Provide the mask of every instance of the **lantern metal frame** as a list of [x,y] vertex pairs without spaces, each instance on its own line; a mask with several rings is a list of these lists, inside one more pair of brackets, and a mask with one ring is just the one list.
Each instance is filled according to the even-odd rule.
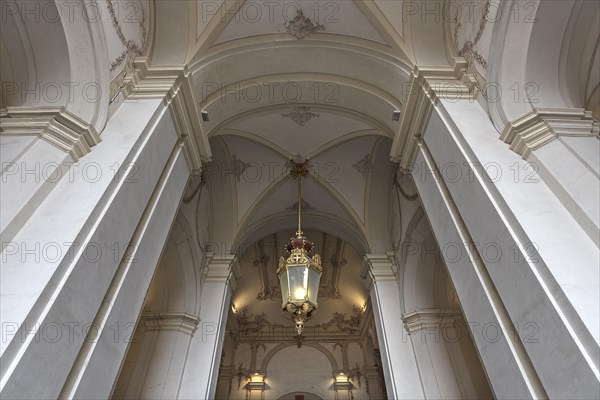
[[[304,324],[318,307],[317,298],[319,285],[322,274],[322,267],[320,255],[315,253],[311,258],[310,254],[313,249],[313,243],[306,239],[301,228],[301,179],[308,175],[308,160],[301,163],[293,163],[290,174],[298,180],[298,227],[295,237],[292,237],[286,247],[287,258],[281,255],[276,273],[280,282],[282,297],[282,310],[288,312],[294,321],[298,335],[302,335]],[[295,281],[298,286],[298,275],[294,273],[297,269],[301,269],[303,280],[301,288],[293,288],[291,282]],[[302,288],[302,292],[297,291]]]

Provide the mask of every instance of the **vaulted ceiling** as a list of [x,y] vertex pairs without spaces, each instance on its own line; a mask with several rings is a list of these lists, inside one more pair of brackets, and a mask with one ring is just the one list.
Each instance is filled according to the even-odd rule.
[[[213,207],[220,220],[214,227],[214,238],[236,246],[293,227],[296,190],[288,178],[289,159],[310,160],[310,177],[303,182],[304,221],[307,226],[338,235],[362,251],[370,249],[374,229],[387,232],[387,200],[394,165],[389,160],[389,147],[398,125],[392,115],[401,108],[414,57],[407,38],[411,35],[403,21],[403,9],[401,1],[361,2],[345,1],[277,2],[270,5],[248,1],[244,2],[200,2],[193,8],[190,4],[186,48],[162,47],[152,56],[156,61],[168,56],[171,61],[178,50],[187,64],[192,76],[198,108],[208,117],[201,127],[210,139],[212,161],[203,167],[215,201]],[[159,17],[156,37],[160,39],[161,21]],[[184,37],[184,26],[175,28]]]
[[[211,161],[203,163],[203,175],[190,183],[182,209],[186,217],[209,224],[207,232],[196,222],[197,235],[202,246],[210,241],[211,250],[224,252],[235,251],[240,262],[242,276],[233,295],[229,327],[243,336],[237,340],[254,340],[276,328],[293,336],[293,325],[281,308],[281,299],[275,269],[285,244],[295,231],[298,201],[295,181],[289,177],[289,160],[309,160],[309,176],[302,180],[302,221],[305,235],[315,243],[324,263],[324,271],[319,292],[319,310],[307,325],[306,335],[310,336],[313,328],[336,336],[362,335],[369,326],[368,297],[361,274],[362,256],[365,252],[382,252],[398,245],[402,231],[411,220],[402,221],[398,212],[389,215],[389,209],[399,209],[395,181],[398,168],[390,161],[390,146],[400,124],[393,115],[402,108],[415,58],[410,44],[411,29],[405,22],[402,1],[281,1],[268,6],[260,2],[201,2],[196,5],[176,3],[167,9],[162,2],[155,3],[157,16],[155,29],[153,63],[178,61],[189,69],[198,110],[203,113],[202,135],[209,138]],[[411,186],[409,191],[411,216],[418,204]],[[187,12],[187,19],[176,26],[172,23],[175,15]]]

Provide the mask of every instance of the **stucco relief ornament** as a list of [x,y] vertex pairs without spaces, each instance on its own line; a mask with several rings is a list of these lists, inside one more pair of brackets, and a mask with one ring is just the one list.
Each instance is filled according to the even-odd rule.
[[231,163],[229,167],[228,173],[232,173],[236,176],[236,180],[239,182],[242,174],[246,171],[249,166],[250,168],[250,164],[242,161],[243,160],[238,159],[236,155],[232,155]]
[[325,27],[319,23],[315,24],[308,18],[304,15],[302,9],[298,9],[296,17],[293,19],[284,23],[285,28],[287,33],[296,38],[300,40],[304,38],[312,33],[325,30]]
[[366,177],[373,168],[373,165],[370,159],[370,154],[366,154],[364,158],[358,161],[357,163],[353,164],[353,166],[357,171],[363,175],[363,178],[367,178]]
[[[309,210],[315,210],[315,207],[311,206],[310,203],[302,199],[301,202],[301,208],[306,211]],[[297,210],[298,208],[298,202],[295,202],[295,203],[286,209],[290,210]]]
[[309,107],[303,106],[301,107],[296,107],[289,113],[282,113],[281,116],[290,118],[293,121],[300,126],[304,126],[307,122],[314,118],[318,118],[321,114],[312,112]]
[[489,18],[490,4],[490,0],[487,0],[484,5],[477,32],[473,40],[466,40],[461,49],[459,45],[458,40],[458,32],[463,25],[457,21],[456,28],[454,31],[453,36],[455,45],[458,51],[458,55],[466,58],[469,56],[473,58],[477,62],[486,70],[488,66],[488,61],[474,48],[478,43],[482,36]]
[[118,15],[114,8],[113,0],[106,0],[106,4],[111,20],[114,29],[121,43],[125,48],[121,54],[110,64],[110,72],[114,71],[117,67],[125,61],[131,69],[134,57],[142,55],[142,49],[144,48],[146,39],[146,29],[145,16],[143,7],[139,7],[140,14],[138,18],[137,13],[137,9],[134,7],[134,15],[131,21],[137,21],[140,28],[142,44],[139,46],[132,40],[127,39],[124,34],[118,18]]

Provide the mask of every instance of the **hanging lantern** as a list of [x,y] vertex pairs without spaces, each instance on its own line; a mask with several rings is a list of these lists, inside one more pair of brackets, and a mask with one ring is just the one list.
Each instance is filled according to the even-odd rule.
[[282,309],[290,314],[295,323],[298,335],[302,334],[305,322],[311,317],[313,312],[318,306],[317,299],[319,284],[322,273],[321,259],[318,254],[310,256],[314,244],[305,238],[301,229],[301,178],[307,175],[307,160],[302,163],[295,163],[290,174],[298,180],[298,229],[295,237],[291,238],[286,247],[287,258],[280,257],[277,273],[280,283],[282,298]]

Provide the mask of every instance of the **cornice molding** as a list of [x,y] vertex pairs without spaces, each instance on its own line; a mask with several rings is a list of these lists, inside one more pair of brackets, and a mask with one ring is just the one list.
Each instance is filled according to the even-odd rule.
[[397,281],[398,277],[398,267],[395,261],[395,253],[391,252],[375,254],[365,254],[361,273],[361,277],[365,278],[369,277],[371,282],[368,286],[370,286],[375,283],[385,281]]
[[407,97],[402,106],[399,126],[393,140],[390,157],[393,162],[399,162],[403,169],[409,171],[416,157],[418,146],[416,140],[422,136],[433,109],[440,99],[465,100],[474,101],[476,94],[476,79],[473,74],[467,72],[468,64],[463,57],[454,57],[452,66],[416,66],[407,85],[408,92]]
[[525,159],[535,150],[550,142],[560,136],[583,136],[598,137],[600,132],[599,123],[593,119],[592,112],[579,108],[539,108],[531,111],[519,118],[508,123],[501,134],[500,139],[509,144],[511,149]]
[[124,80],[124,91],[127,99],[164,99],[171,112],[179,134],[184,141],[184,150],[187,161],[193,173],[200,173],[202,167],[201,163],[210,161],[212,157],[207,134],[202,122],[201,113],[197,105],[191,80],[191,74],[187,66],[150,66],[148,57],[138,57],[134,62],[134,72],[126,76]]
[[458,321],[462,321],[463,319],[462,313],[457,309],[418,309],[401,315],[406,330],[410,335],[421,330],[432,330],[454,325]]
[[198,325],[200,321],[199,317],[183,312],[179,313],[175,312],[162,312],[157,313],[148,313],[142,314],[141,318],[144,328],[148,331],[178,331],[189,335],[193,335],[197,329]]
[[37,135],[42,139],[68,153],[75,162],[86,154],[90,152],[92,147],[101,142],[100,137],[93,125],[89,124],[63,107],[9,107],[0,114],[0,134],[16,136],[21,135]]
[[214,253],[210,252],[206,254],[206,264],[204,279],[205,282],[212,282],[228,284],[232,286],[232,290],[235,290],[236,281],[241,275],[240,265],[236,256],[232,254],[216,255]]

